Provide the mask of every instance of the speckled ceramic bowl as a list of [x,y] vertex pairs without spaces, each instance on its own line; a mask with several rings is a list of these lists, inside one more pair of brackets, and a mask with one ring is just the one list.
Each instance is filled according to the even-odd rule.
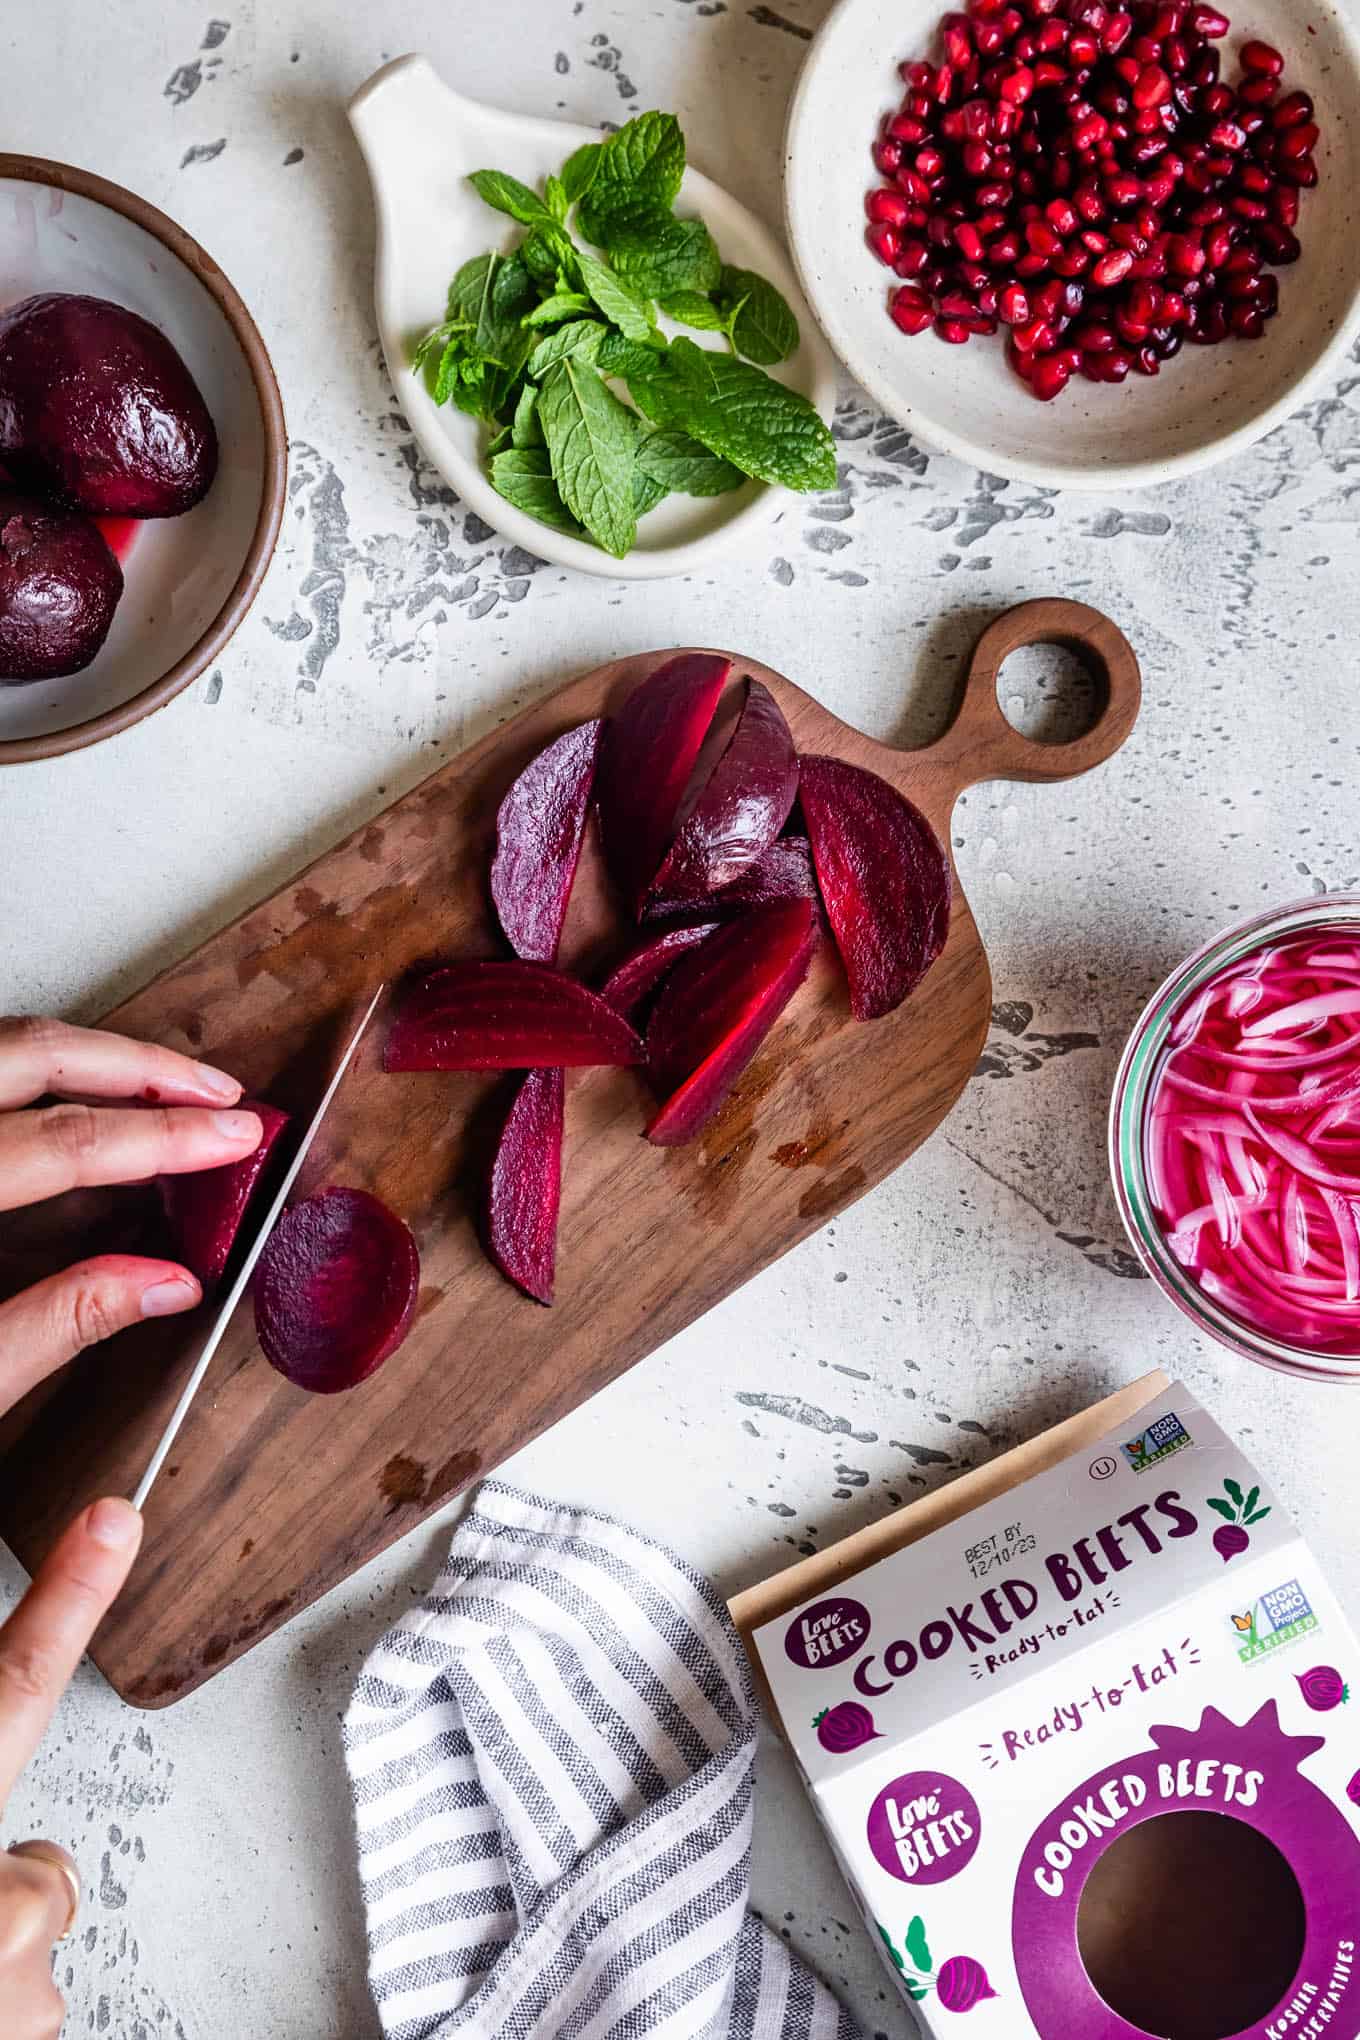
[[217,658],[254,599],[274,548],[285,500],[286,440],[281,398],[264,343],[241,298],[208,254],[168,217],[128,190],[82,170],[41,159],[0,154],[0,305],[48,290],[89,293],[127,306],[164,330],[184,358],[214,418],[220,446],[219,470],[205,499],[187,515],[139,523],[123,560],[125,587],[108,636],[95,660],[81,673],[50,681],[0,686],[0,764],[50,757],[116,734],[171,699]]
[[1360,326],[1360,39],[1337,0],[1227,0],[1235,28],[1220,46],[1229,66],[1246,35],[1261,37],[1283,51],[1288,81],[1313,95],[1321,128],[1318,188],[1303,194],[1300,262],[1280,272],[1280,310],[1259,341],[1184,348],[1154,379],[1132,376],[1120,387],[1076,380],[1051,404],[1036,401],[1007,365],[1001,336],[949,347],[929,332],[912,338],[900,333],[886,314],[887,296],[895,281],[864,245],[864,195],[879,179],[869,153],[881,117],[901,101],[897,60],[931,55],[945,0],[839,0],[809,51],[790,111],[786,138],[785,191],[790,238],[804,289],[836,351],[877,403],[926,442],[986,470],[1043,485],[1092,490],[1163,482],[1204,468],[1257,440],[1296,408],[1317,384],[1336,372]]

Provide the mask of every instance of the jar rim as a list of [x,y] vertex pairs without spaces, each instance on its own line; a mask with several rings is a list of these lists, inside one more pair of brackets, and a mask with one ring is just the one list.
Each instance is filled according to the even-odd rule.
[[1333,1352],[1289,1344],[1225,1310],[1196,1283],[1171,1254],[1149,1190],[1143,1135],[1144,1117],[1172,1020],[1190,994],[1222,969],[1255,953],[1269,941],[1344,922],[1360,927],[1360,891],[1316,895],[1262,912],[1219,932],[1174,969],[1143,1008],[1125,1044],[1113,1084],[1108,1122],[1109,1165],[1114,1194],[1126,1232],[1144,1271],[1196,1327],[1240,1355],[1277,1370],[1317,1380],[1360,1382],[1360,1331],[1355,1353]]

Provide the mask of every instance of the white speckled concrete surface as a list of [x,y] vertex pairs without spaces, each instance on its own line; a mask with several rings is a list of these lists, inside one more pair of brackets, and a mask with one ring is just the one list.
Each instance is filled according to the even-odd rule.
[[[342,104],[380,60],[419,47],[465,92],[596,124],[654,104],[681,112],[697,162],[776,222],[778,144],[786,96],[824,0],[502,0],[491,9],[418,0],[222,0],[220,18],[186,0],[48,0],[4,15],[0,95],[6,146],[81,163],[134,187],[198,234],[245,294],[273,351],[293,433],[292,492],[279,553],[256,610],[213,674],[120,741],[2,777],[0,835],[5,884],[3,1004],[89,1017],[131,990],[476,735],[579,670],[623,650],[699,640],[749,648],[870,731],[913,742],[936,728],[961,654],[995,610],[1032,594],[1067,593],[1106,608],[1131,636],[1145,666],[1146,710],[1115,764],[1069,787],[983,787],[957,810],[958,863],[992,958],[998,1006],[987,1056],[960,1106],[908,1168],[514,1462],[512,1478],[602,1505],[667,1538],[731,1590],[1160,1362],[1226,1416],[1283,1491],[1358,1617],[1351,1398],[1254,1371],[1198,1341],[1128,1262],[1104,1169],[1103,1108],[1122,1039],[1146,996],[1176,959],[1234,914],[1360,880],[1356,797],[1360,375],[1352,373],[1254,451],[1201,480],[1143,496],[1062,499],[933,458],[844,389],[839,491],[790,506],[761,549],[712,578],[628,587],[565,576],[502,544],[424,471],[382,373],[369,298],[371,212]],[[336,1723],[365,1648],[429,1577],[448,1523],[433,1523],[171,1713],[133,1714],[86,1669],[9,1811],[9,1835],[43,1831],[75,1848],[91,1881],[81,1934],[63,1954],[70,2032],[137,2040],[368,2040],[373,2033]],[[768,1749],[758,1817],[757,1901],[845,1992],[871,2034],[909,2035],[787,1765]],[[1039,702],[1043,660],[1002,689]]]

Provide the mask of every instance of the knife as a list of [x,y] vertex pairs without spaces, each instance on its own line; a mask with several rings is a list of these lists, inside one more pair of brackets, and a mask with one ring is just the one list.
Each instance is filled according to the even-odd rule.
[[377,1007],[386,985],[379,986],[348,1044],[218,1314],[181,1395],[132,1498],[135,1508],[142,1509],[186,1416],[266,1244],[273,1231],[316,1136]]

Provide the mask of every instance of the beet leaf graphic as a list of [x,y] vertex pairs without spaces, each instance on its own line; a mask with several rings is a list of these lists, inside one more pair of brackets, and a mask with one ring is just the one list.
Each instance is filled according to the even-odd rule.
[[1249,1548],[1251,1540],[1246,1525],[1253,1525],[1265,1519],[1271,1513],[1270,1506],[1260,1507],[1260,1488],[1254,1486],[1245,1496],[1239,1483],[1230,1478],[1224,1481],[1226,1500],[1215,1495],[1207,1498],[1207,1505],[1226,1520],[1215,1532],[1211,1542],[1225,1563]]
[[986,2000],[997,1997],[982,1963],[970,1956],[955,1956],[947,1959],[934,1971],[923,1920],[917,1915],[910,1920],[904,1936],[905,1958],[895,1946],[887,1929],[877,1922],[877,1929],[910,1997],[919,2003],[933,1987],[941,2007],[955,2013],[964,2014]]

